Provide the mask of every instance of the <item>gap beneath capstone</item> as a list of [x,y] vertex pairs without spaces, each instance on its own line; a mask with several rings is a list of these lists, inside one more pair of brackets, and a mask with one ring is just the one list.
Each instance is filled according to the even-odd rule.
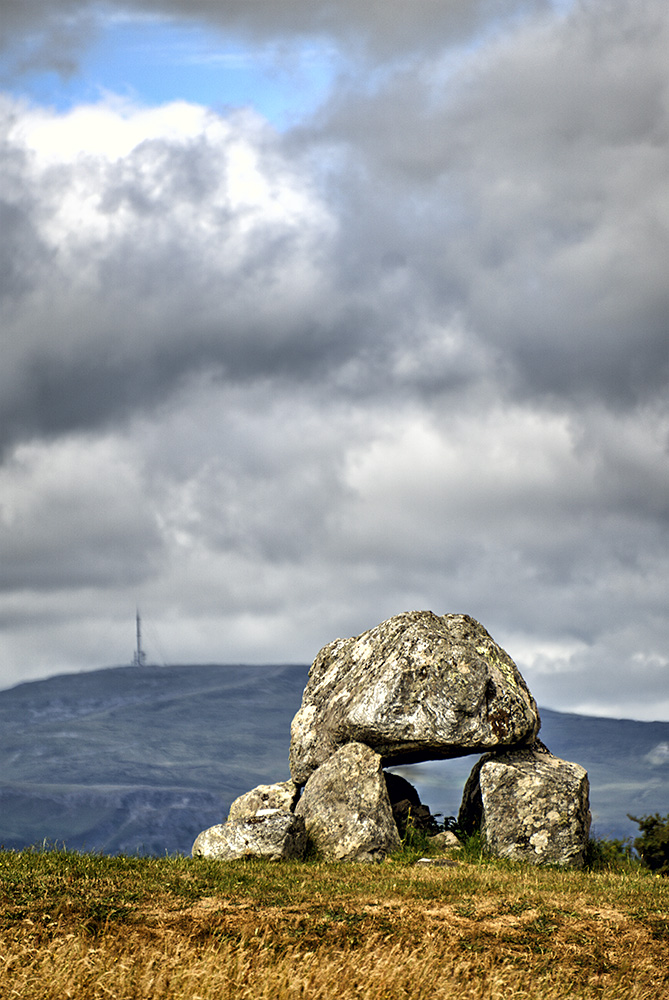
[[441,824],[446,817],[453,816],[457,818],[460,807],[464,786],[471,771],[480,758],[478,753],[470,756],[410,764],[396,765],[385,767],[384,771],[401,776],[417,789],[421,803],[429,807],[431,813]]

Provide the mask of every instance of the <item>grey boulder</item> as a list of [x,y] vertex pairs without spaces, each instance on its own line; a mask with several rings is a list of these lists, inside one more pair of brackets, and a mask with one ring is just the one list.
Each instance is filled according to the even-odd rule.
[[445,830],[427,838],[434,847],[445,851],[462,847],[462,843],[458,838],[455,833],[450,830]]
[[532,747],[485,755],[475,766],[466,783],[458,820],[460,828],[470,834],[479,830],[486,849],[495,856],[538,864],[553,864],[582,868],[590,829],[589,786],[587,772],[579,765],[556,758],[538,739]]
[[260,809],[278,809],[288,812],[292,811],[297,800],[300,789],[291,781],[265,785],[260,785],[238,797],[231,804],[228,815],[228,821],[249,818],[256,815]]
[[362,743],[349,743],[336,752],[310,776],[295,810],[296,815],[303,818],[308,836],[324,859],[343,861],[379,861],[400,847],[400,839],[391,808],[380,756]]
[[312,773],[343,745],[353,742],[365,744],[381,755],[383,766],[459,756],[531,742],[541,726],[536,704],[513,660],[475,619],[462,614],[437,615],[428,611],[405,612],[356,637],[329,642],[318,654],[312,666],[300,709],[291,723],[290,772],[297,785],[303,785]]
[[253,816],[216,825],[200,833],[193,844],[192,855],[227,860],[242,858],[263,858],[271,860],[303,859],[306,849],[306,833],[304,819],[281,809],[261,809]]

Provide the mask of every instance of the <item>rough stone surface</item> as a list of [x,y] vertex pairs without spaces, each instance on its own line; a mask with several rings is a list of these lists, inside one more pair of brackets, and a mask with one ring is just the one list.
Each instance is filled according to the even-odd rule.
[[214,826],[200,833],[193,844],[192,855],[231,860],[238,858],[265,858],[270,860],[303,859],[306,848],[306,834],[304,820],[300,817],[280,809],[267,809],[252,817],[234,820]]
[[461,842],[455,834],[449,830],[445,830],[434,835],[428,838],[429,842],[434,846],[442,850],[449,850],[459,848],[462,846]]
[[291,781],[287,781],[268,785],[260,785],[235,799],[232,803],[227,817],[228,821],[253,817],[261,809],[278,809],[288,812],[292,811],[297,800],[300,789]]
[[471,616],[456,614],[440,616],[424,611],[403,613],[354,638],[335,640],[321,650],[312,665],[302,704],[291,725],[290,767],[293,780],[300,785],[341,746],[351,742],[363,743],[380,754],[385,765],[454,757],[532,741],[541,726],[536,704],[512,659]]
[[333,860],[362,861],[379,861],[400,847],[400,838],[393,817],[380,756],[366,746],[358,743],[347,743],[310,776],[295,810],[296,814],[304,819],[308,836],[325,859]]
[[583,866],[590,825],[588,773],[580,765],[558,759],[538,739],[532,747],[485,755],[475,766],[465,786],[458,822],[460,827],[469,834],[479,829],[487,848],[493,855],[540,864],[554,864],[576,867]]
[[415,865],[425,866],[446,867],[457,866],[458,862],[451,859],[440,859],[428,857],[423,857],[414,862]]

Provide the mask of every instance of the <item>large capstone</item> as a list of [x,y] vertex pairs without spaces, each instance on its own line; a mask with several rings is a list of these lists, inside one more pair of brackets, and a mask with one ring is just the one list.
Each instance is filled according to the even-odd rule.
[[229,860],[240,858],[263,858],[271,860],[300,859],[304,857],[306,846],[306,835],[304,819],[281,809],[261,809],[254,816],[230,821],[209,828],[198,835],[192,847],[192,855]]
[[394,820],[380,756],[366,746],[358,743],[349,743],[339,750],[311,775],[294,812],[304,820],[308,836],[323,858],[330,860],[361,861],[379,861],[400,847],[398,830]]
[[589,786],[587,772],[580,765],[558,759],[538,739],[532,747],[484,755],[474,768],[465,786],[458,821],[460,828],[468,834],[480,832],[485,848],[495,856],[538,864],[554,864],[581,868],[584,862],[590,827]]
[[531,742],[541,726],[536,704],[512,658],[494,641],[482,625],[467,615],[451,614],[442,616],[426,611],[401,613],[356,637],[332,641],[320,651],[312,665],[302,704],[291,725],[290,767],[293,780],[300,785],[339,748],[354,741],[366,745],[381,755],[383,766],[454,757]]

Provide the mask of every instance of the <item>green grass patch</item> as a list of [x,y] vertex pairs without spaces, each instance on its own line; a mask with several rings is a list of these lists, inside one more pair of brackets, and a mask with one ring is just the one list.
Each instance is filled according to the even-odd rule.
[[398,857],[376,865],[310,862],[233,861],[178,857],[154,858],[81,854],[56,848],[0,853],[0,996],[19,996],[24,1000],[60,1000],[64,997],[116,997],[123,1000],[289,1000],[300,997],[346,1000],[475,1000],[563,1000],[564,995],[582,1000],[652,1000],[669,995],[669,881],[636,864],[620,867],[616,858],[608,867],[600,855],[597,870],[574,871],[497,861],[481,856],[480,845],[471,842],[453,856],[456,863],[446,867],[414,864],[411,854],[425,845],[407,845]]

